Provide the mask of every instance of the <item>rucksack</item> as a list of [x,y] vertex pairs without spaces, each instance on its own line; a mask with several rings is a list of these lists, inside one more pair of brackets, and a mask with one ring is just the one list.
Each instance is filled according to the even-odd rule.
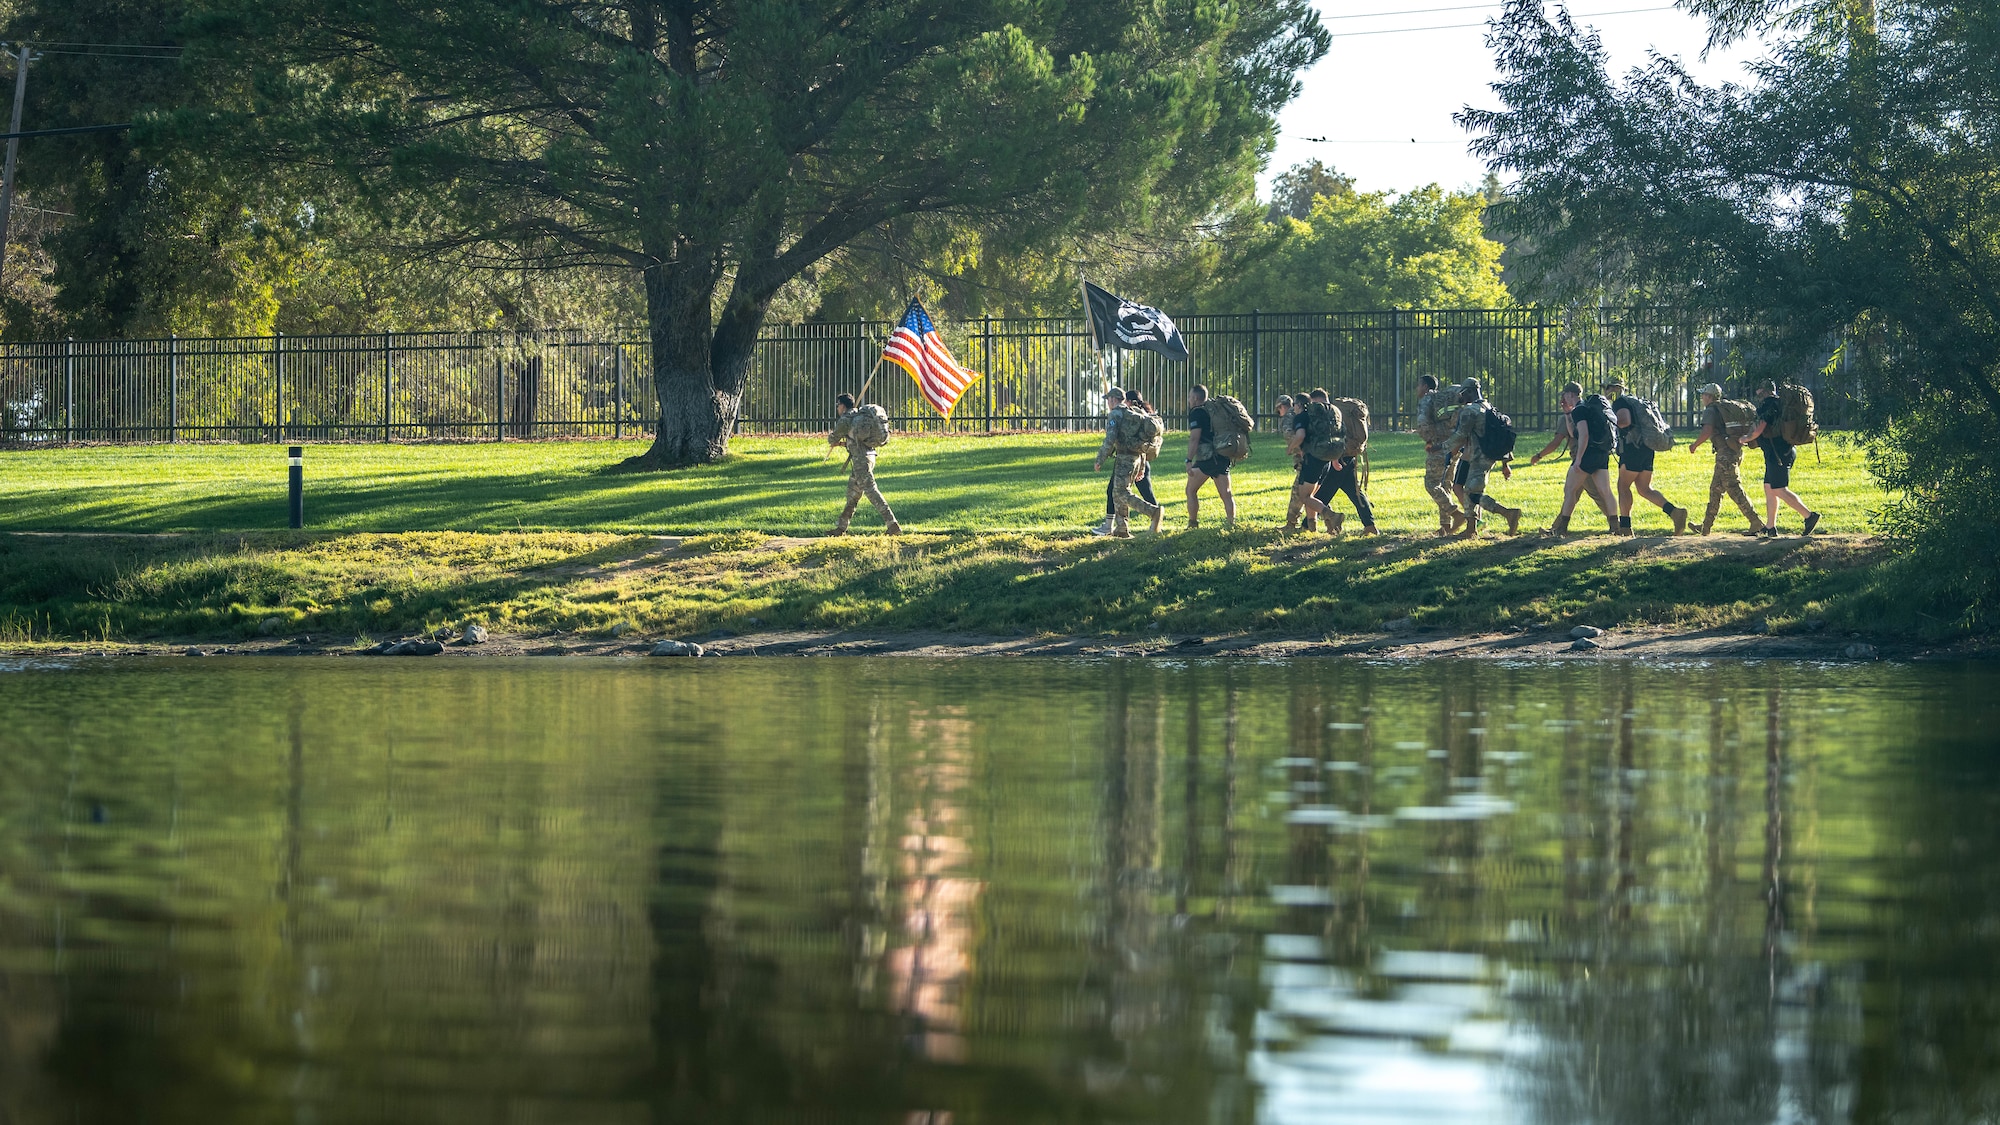
[[1479,442],[1482,455],[1488,461],[1499,462],[1513,454],[1516,446],[1517,434],[1509,417],[1489,406],[1485,412],[1484,423],[1479,436]]
[[1632,418],[1632,430],[1642,444],[1647,448],[1657,452],[1669,451],[1675,447],[1675,438],[1669,425],[1653,402],[1627,395],[1627,409]]
[[1345,439],[1342,413],[1337,406],[1314,399],[1307,404],[1305,421],[1306,434],[1302,450],[1316,459],[1329,462],[1341,456],[1345,446]]
[[1589,449],[1607,453],[1615,452],[1617,447],[1617,430],[1615,414],[1608,400],[1601,395],[1593,394],[1582,399],[1580,405],[1585,408],[1585,421],[1588,432],[1586,439]]
[[864,448],[872,450],[879,449],[887,444],[891,437],[890,421],[886,411],[880,405],[869,403],[854,408],[847,417],[849,439]]
[[1418,405],[1417,431],[1424,440],[1433,444],[1449,439],[1455,420],[1455,414],[1458,407],[1458,388],[1454,387],[1448,391],[1441,389],[1432,391],[1421,398]]
[[1163,438],[1164,428],[1157,415],[1121,407],[1111,413],[1113,450],[1122,455],[1144,455],[1148,449]]
[[1370,413],[1367,404],[1360,399],[1344,397],[1332,400],[1342,419],[1345,442],[1342,456],[1346,458],[1358,457],[1365,449],[1369,436]]
[[1756,407],[1752,404],[1741,400],[1719,399],[1715,404],[1724,424],[1725,433],[1721,436],[1740,442],[1757,424]]
[[1814,401],[1810,391],[1801,386],[1788,384],[1780,387],[1778,391],[1782,407],[1779,426],[1779,435],[1788,445],[1797,446],[1816,443],[1818,429],[1816,421]]
[[1254,421],[1245,407],[1235,397],[1223,395],[1210,398],[1202,403],[1210,419],[1210,442],[1214,455],[1222,456],[1233,462],[1241,462],[1250,455],[1249,433],[1254,429]]

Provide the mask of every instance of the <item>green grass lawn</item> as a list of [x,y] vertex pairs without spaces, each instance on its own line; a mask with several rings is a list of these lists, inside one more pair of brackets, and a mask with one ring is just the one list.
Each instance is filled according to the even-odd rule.
[[[631,475],[607,471],[643,444],[602,442],[308,447],[306,461],[308,527],[335,531],[572,530],[680,533],[751,530],[777,534],[818,534],[829,527],[844,498],[843,454],[825,458],[818,438],[741,437],[724,463],[686,472]],[[283,446],[117,446],[0,452],[0,529],[146,532],[278,529],[286,526],[286,463]],[[903,523],[912,530],[1049,532],[1081,529],[1101,519],[1105,476],[1091,473],[1096,434],[897,438],[880,456],[877,478]],[[1867,473],[1861,451],[1831,435],[1815,454],[1805,450],[1794,478],[1800,494],[1825,515],[1827,531],[1859,533],[1884,496]],[[1384,531],[1421,532],[1434,526],[1434,510],[1421,490],[1421,446],[1409,435],[1383,434],[1371,445],[1371,495]],[[1252,525],[1275,525],[1283,520],[1291,471],[1274,438],[1265,435],[1252,459],[1234,472],[1241,516]],[[1547,462],[1493,485],[1501,501],[1524,507],[1535,526],[1548,522],[1559,505],[1563,463]],[[1679,449],[1661,455],[1656,483],[1674,502],[1702,511],[1712,457]],[[1182,520],[1183,477],[1172,435],[1156,484],[1173,526]],[[1634,521],[1639,530],[1665,530],[1669,523],[1659,510],[1642,504]],[[1760,503],[1760,454],[1745,458],[1746,489]],[[1204,519],[1219,518],[1211,491],[1204,498]],[[1542,444],[1536,435],[1523,435],[1523,458]],[[856,529],[875,526],[865,506]],[[1727,508],[1721,526],[1738,526]]]

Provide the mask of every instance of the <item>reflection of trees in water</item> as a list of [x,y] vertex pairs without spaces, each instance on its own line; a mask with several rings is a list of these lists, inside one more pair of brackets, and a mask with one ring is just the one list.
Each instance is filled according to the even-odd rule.
[[[1606,798],[1596,824],[1571,822],[1566,831],[1604,838],[1605,878],[1566,870],[1563,886],[1565,918],[1537,967],[1537,984],[1523,1006],[1541,1042],[1523,1077],[1543,1120],[1684,1123],[1846,1119],[1822,1092],[1838,1089],[1845,1044],[1813,1033],[1827,994],[1818,967],[1795,963],[1789,952],[1805,938],[1789,929],[1786,836],[1790,775],[1783,743],[1778,689],[1760,694],[1755,718],[1733,714],[1720,699],[1728,684],[1710,679],[1704,767],[1697,767],[1676,744],[1640,734],[1642,726],[1674,724],[1660,713],[1677,702],[1648,696],[1643,669],[1623,667],[1610,674],[1617,681],[1606,770],[1594,779]],[[1754,798],[1735,782],[1744,737],[1756,739],[1763,768]],[[1749,800],[1756,800],[1755,861],[1739,876],[1740,826]],[[1566,867],[1584,856],[1566,847]],[[1581,780],[1578,770],[1565,769],[1566,784]],[[1581,705],[1573,714],[1588,721],[1592,709]]]

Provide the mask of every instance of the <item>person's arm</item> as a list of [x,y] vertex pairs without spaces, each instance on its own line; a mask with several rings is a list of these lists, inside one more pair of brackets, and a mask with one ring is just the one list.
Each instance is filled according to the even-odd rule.
[[1197,426],[1190,426],[1186,461],[1191,467],[1198,458],[1198,449],[1203,437],[1204,430]]
[[1105,435],[1095,461],[1094,472],[1103,470],[1107,459],[1113,454],[1112,429],[1113,423],[1107,420]]
[[1530,457],[1528,464],[1532,466],[1539,463],[1542,458],[1554,452],[1570,440],[1570,435],[1566,425],[1559,424],[1550,441],[1538,452]]
[[1752,445],[1762,437],[1768,425],[1760,414],[1753,428],[1742,440],[1743,445]]
[[1712,424],[1705,423],[1699,435],[1689,447],[1690,455],[1701,448],[1703,444],[1713,439],[1720,445],[1720,439],[1715,437]]
[[1618,428],[1622,431],[1632,428],[1633,422],[1632,417],[1629,409],[1620,407],[1616,412],[1616,420]]

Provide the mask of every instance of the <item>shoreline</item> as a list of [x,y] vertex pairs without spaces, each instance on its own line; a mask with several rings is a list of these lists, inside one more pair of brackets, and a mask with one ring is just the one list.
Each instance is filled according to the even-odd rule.
[[[496,635],[477,645],[449,641],[435,657],[451,659],[522,657],[648,658],[660,640],[684,639],[702,646],[704,658],[892,656],[925,659],[984,657],[1020,658],[1451,659],[1595,661],[1770,660],[1850,663],[1967,661],[2000,658],[2000,649],[1981,639],[1929,644],[1843,633],[1763,634],[1731,630],[1639,626],[1605,629],[1596,639],[1600,648],[1578,650],[1567,629],[1553,627],[1505,632],[1449,633],[1428,629],[1313,637],[1242,634],[1223,636],[992,636],[934,631],[862,630],[782,630],[727,636],[612,638],[565,633]],[[237,656],[404,659],[357,648],[353,637],[254,638],[228,644],[51,642],[0,646],[0,657],[25,658]]]

